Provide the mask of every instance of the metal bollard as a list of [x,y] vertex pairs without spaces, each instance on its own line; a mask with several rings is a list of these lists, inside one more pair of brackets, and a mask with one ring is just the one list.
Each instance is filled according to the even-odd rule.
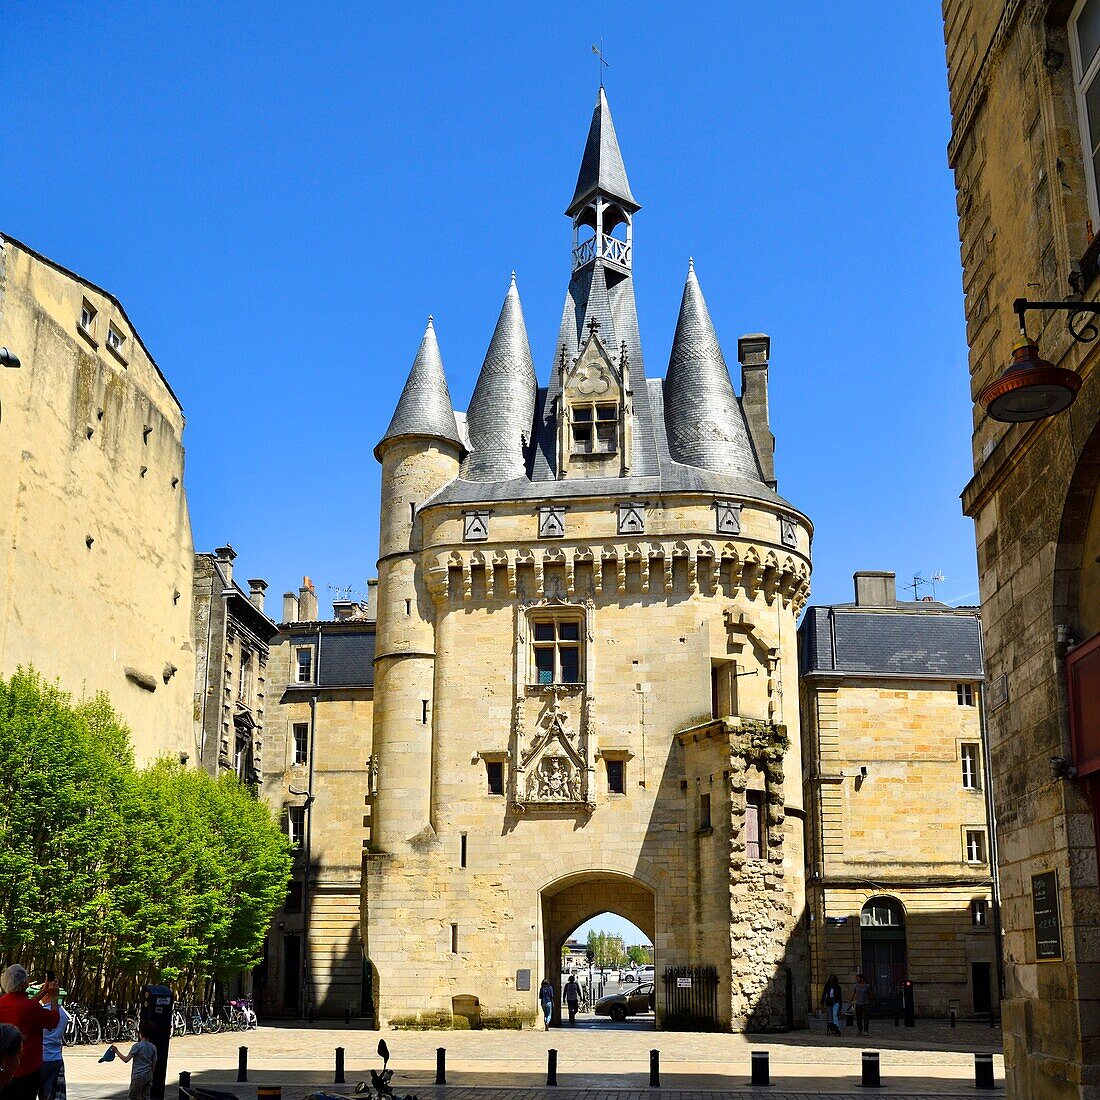
[[862,1075],[861,1086],[866,1087],[881,1087],[879,1053],[874,1051],[863,1051],[862,1056]]
[[548,1049],[547,1076],[547,1087],[557,1086],[557,1049]]
[[247,1082],[247,1062],[248,1050],[247,1046],[240,1046],[239,1052],[237,1082]]
[[190,1091],[191,1085],[191,1075],[189,1071],[181,1071],[179,1075],[179,1091],[181,1095]]
[[974,1055],[975,1061],[975,1089],[995,1089],[993,1058],[993,1053],[977,1053]]
[[436,1072],[435,1085],[446,1085],[446,1049],[442,1047],[437,1048]]
[[342,1046],[335,1048],[335,1067],[334,1084],[345,1084],[344,1058],[345,1050]]
[[950,1013],[950,1026],[952,1029],[956,1028],[956,1010],[951,1008]]
[[346,1026],[350,1026],[351,1018],[351,1008],[349,1004],[345,1010],[345,1016],[344,1021]]
[[660,1088],[660,1051],[653,1048],[650,1052],[650,1078],[649,1085],[656,1088]]
[[770,1086],[770,1064],[768,1051],[751,1051],[751,1085]]

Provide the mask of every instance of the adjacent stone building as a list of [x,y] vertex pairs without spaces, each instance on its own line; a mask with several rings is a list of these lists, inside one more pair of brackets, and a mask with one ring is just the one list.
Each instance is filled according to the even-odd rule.
[[255,991],[263,1015],[373,1016],[370,979],[360,932],[360,903],[364,850],[369,841],[376,764],[372,752],[375,634],[374,585],[363,603],[347,600],[334,603],[334,619],[319,619],[316,592],[307,577],[298,594],[286,593],[277,636],[272,642],[267,670],[267,697],[263,765],[263,795],[281,817],[296,848],[291,885],[284,905],[275,917]]
[[[363,898],[363,927],[379,1024],[478,1017],[484,1024],[534,1020],[539,979],[559,982],[562,946],[578,925],[604,910],[625,916],[653,940],[658,974],[677,966],[701,996],[692,1008],[676,982],[656,993],[659,1024],[693,1018],[720,1027],[782,1028],[805,1018],[803,827],[795,622],[809,592],[811,523],[777,494],[767,396],[769,338],[758,334],[740,338],[741,394],[736,395],[695,272],[689,268],[666,377],[647,376],[633,292],[633,223],[638,212],[601,88],[568,215],[573,223],[572,273],[546,385],[539,385],[513,278],[465,417],[454,414],[434,325],[430,321],[391,423],[375,452],[383,466],[373,752],[377,760]],[[358,741],[346,755],[361,760],[367,747]]]
[[195,759],[214,777],[228,770],[250,785],[259,782],[263,748],[269,647],[278,629],[264,611],[265,580],[250,579],[248,594],[233,580],[234,549],[228,544],[209,554],[196,554],[193,602],[196,677],[194,707],[195,727]]
[[177,398],[116,297],[10,237],[0,235],[0,342],[22,365],[17,369],[0,369],[0,665],[0,675],[9,675],[19,666],[32,666],[78,698],[104,690],[131,731],[139,763],[163,755],[193,759],[194,747],[191,700],[194,682],[191,616],[193,549],[184,484],[183,413]]
[[1090,317],[1053,309],[1024,311],[1029,333],[1048,362],[1076,373],[1080,389],[1072,406],[1053,416],[1053,393],[1036,386],[1024,423],[1004,423],[990,417],[976,397],[1005,370],[1020,332],[1014,299],[1097,301],[1100,210],[1099,1],[946,0],[943,6],[953,129],[947,153],[956,178],[974,420],[974,476],[963,492],[964,511],[975,520],[984,631],[993,786],[998,828],[1006,971],[1003,1013],[1008,1097],[1030,1100],[1100,1097],[1100,901],[1097,838],[1100,828],[1100,502],[1100,344],[1074,341]]
[[920,1016],[990,1013],[998,1001],[997,926],[994,835],[989,826],[980,620],[975,608],[952,608],[932,600],[897,602],[894,573],[855,573],[855,603],[808,608],[800,629],[800,699],[807,823],[807,902],[810,915],[811,983],[817,998],[829,974],[838,974],[847,996],[855,973],[862,970],[876,990],[875,1010],[886,1015],[902,1011],[905,980],[913,981],[915,1008]]

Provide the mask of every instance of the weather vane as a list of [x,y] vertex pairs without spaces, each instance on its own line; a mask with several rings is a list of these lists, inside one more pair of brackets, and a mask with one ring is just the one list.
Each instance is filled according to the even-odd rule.
[[609,63],[605,60],[603,52],[603,39],[601,38],[599,46],[593,44],[591,48],[593,53],[597,56],[599,61],[600,87],[604,87],[604,69],[609,67]]

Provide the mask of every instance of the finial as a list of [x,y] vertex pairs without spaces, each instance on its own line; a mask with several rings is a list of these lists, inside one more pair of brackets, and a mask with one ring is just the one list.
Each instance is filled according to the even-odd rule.
[[600,322],[598,318],[593,317],[588,320],[587,325],[589,329],[590,336],[597,333],[600,327]]
[[694,262],[693,257],[689,257],[689,273],[694,273]]
[[609,68],[609,64],[605,59],[603,55],[603,39],[601,38],[599,47],[593,44],[591,48],[593,53],[597,56],[599,60],[600,88],[602,89],[604,85],[604,72],[605,68]]
[[427,324],[429,328],[434,327],[434,319],[433,315],[429,315]]
[[516,273],[514,268],[511,273],[511,286],[514,287],[516,286]]

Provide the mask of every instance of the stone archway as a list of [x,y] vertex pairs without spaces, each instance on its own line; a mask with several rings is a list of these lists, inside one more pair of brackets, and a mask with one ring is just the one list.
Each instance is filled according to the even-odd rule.
[[[642,931],[654,945],[654,961],[656,966],[656,894],[638,879],[625,874],[602,870],[575,873],[545,886],[541,892],[541,904],[544,956],[544,973],[559,996],[554,1015],[554,1024],[560,1024],[561,950],[567,938],[577,928],[588,920],[603,913],[612,913],[629,921]],[[658,1023],[660,1018],[660,1001],[658,997],[657,1006]]]

